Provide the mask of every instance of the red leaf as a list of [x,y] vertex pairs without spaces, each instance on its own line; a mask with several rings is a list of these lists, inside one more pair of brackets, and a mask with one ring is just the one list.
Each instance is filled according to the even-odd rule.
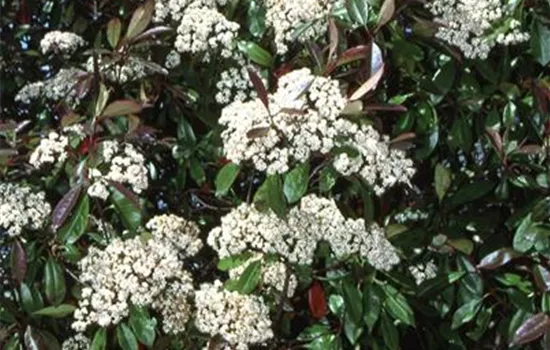
[[267,109],[269,110],[268,93],[261,79],[256,72],[250,69],[248,69],[248,71],[249,77],[258,95],[258,96],[266,108]]
[[278,79],[292,70],[292,65],[289,63],[287,63],[282,65],[275,70],[273,74],[276,79]]
[[82,186],[83,185],[79,184],[67,192],[63,197],[57,204],[52,214],[52,226],[53,232],[60,228],[69,216],[77,201],[80,196]]
[[309,287],[308,295],[310,312],[314,318],[319,319],[323,318],[327,312],[327,306],[325,294],[322,285],[318,281],[314,281],[310,288]]
[[119,182],[108,180],[107,181],[107,182],[122,194],[134,204],[136,208],[140,209],[141,207],[140,203],[139,202],[139,198],[131,191],[122,184]]
[[18,240],[13,243],[12,250],[12,277],[20,284],[22,283],[25,277],[27,270],[27,263],[26,254],[24,249]]
[[21,0],[20,5],[19,11],[17,15],[17,19],[19,24],[29,24],[31,20],[31,18],[29,8],[26,2],[26,0]]
[[371,53],[371,49],[370,45],[360,45],[349,49],[343,52],[337,60],[330,63],[327,68],[325,74],[326,75],[330,74],[334,69],[342,65],[355,61],[363,59],[367,59]]
[[87,155],[85,154],[89,153],[90,149],[94,147],[95,143],[95,139],[91,137],[86,137],[88,138],[84,139],[80,145],[78,152],[82,155]]
[[535,340],[550,330],[550,318],[544,313],[538,313],[528,319],[517,329],[515,333],[512,341],[510,345],[523,345],[531,342]]

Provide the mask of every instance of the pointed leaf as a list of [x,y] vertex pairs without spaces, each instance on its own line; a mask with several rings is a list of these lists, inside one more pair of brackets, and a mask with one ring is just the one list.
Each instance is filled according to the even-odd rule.
[[357,100],[361,98],[366,94],[372,90],[374,90],[378,84],[384,72],[384,65],[383,63],[379,70],[372,75],[368,80],[355,91],[349,99],[351,101]]
[[20,284],[22,283],[25,277],[27,270],[27,260],[25,251],[21,244],[19,240],[16,240],[12,246],[12,276],[17,283]]
[[261,260],[256,260],[249,264],[245,269],[239,278],[237,283],[236,288],[240,293],[245,294],[249,294],[253,292],[259,284],[261,280],[262,267]]
[[80,201],[78,205],[72,213],[68,220],[65,224],[58,232],[60,239],[67,244],[72,244],[75,242],[84,234],[88,224],[89,212],[89,199],[87,195],[84,195]]
[[155,330],[157,322],[154,318],[151,318],[146,310],[142,308],[132,307],[130,312],[129,323],[131,328],[136,336],[140,342],[148,347],[152,347],[155,341],[156,335]]
[[33,315],[45,316],[55,318],[62,318],[67,316],[73,313],[76,309],[77,308],[73,305],[65,304],[60,304],[62,305],[55,306],[51,306],[44,308],[41,309],[37,311],[33,312]]
[[138,350],[138,343],[136,338],[129,327],[124,323],[120,323],[116,329],[116,335],[118,343],[123,350]]
[[497,268],[506,264],[513,259],[521,255],[521,254],[517,252],[510,248],[502,248],[491,253],[485,256],[476,267],[483,269],[492,270]]
[[155,4],[153,0],[147,0],[144,4],[138,7],[133,14],[127,29],[126,35],[126,39],[131,39],[143,32],[149,24],[152,18]]
[[312,315],[315,319],[320,319],[324,317],[328,311],[326,299],[324,290],[320,282],[314,281],[308,291],[309,308]]
[[226,195],[239,175],[240,167],[238,164],[232,163],[228,163],[222,167],[216,176],[215,182],[216,192],[216,196],[222,196]]
[[249,77],[258,95],[258,96],[268,111],[269,111],[269,108],[268,93],[261,79],[255,71],[251,69],[248,69],[248,71]]
[[474,319],[481,307],[482,303],[482,299],[474,299],[458,308],[455,312],[453,316],[451,328],[456,329],[462,325]]
[[387,23],[393,18],[395,11],[395,0],[384,0],[384,1],[379,13],[377,25],[377,29],[383,26]]
[[62,198],[57,204],[52,214],[52,228],[54,232],[65,223],[70,214],[77,202],[80,195],[82,189],[82,185],[78,184],[66,193]]
[[105,350],[106,348],[106,340],[107,336],[105,328],[99,328],[96,332],[92,341],[91,345],[90,350]]
[[309,163],[305,163],[297,166],[291,171],[285,175],[284,179],[284,183],[283,190],[286,197],[289,203],[294,203],[300,200],[300,199],[306,192],[308,187],[309,171]]
[[550,331],[550,318],[544,313],[538,313],[527,319],[516,331],[510,346],[524,345],[533,341],[537,339],[545,333]]
[[122,24],[119,18],[114,18],[109,21],[109,22],[107,26],[107,38],[112,48],[116,47],[120,39]]
[[44,275],[44,286],[46,297],[49,302],[54,305],[59,305],[64,300],[66,293],[66,286],[65,279],[62,267],[56,263],[52,256],[51,256],[45,264]]
[[135,233],[141,225],[142,221],[142,216],[141,209],[134,195],[123,186],[119,184],[116,186],[111,185],[110,188],[111,195],[110,197],[126,228]]
[[123,115],[134,114],[141,112],[142,106],[138,103],[132,100],[117,100],[108,105],[103,112],[102,117],[123,116]]

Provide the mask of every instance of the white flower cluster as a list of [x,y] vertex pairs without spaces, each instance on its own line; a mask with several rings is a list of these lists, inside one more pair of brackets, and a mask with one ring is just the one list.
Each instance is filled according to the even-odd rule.
[[181,56],[177,51],[173,50],[171,50],[167,56],[165,62],[165,67],[168,69],[172,69],[178,66],[181,62]]
[[48,32],[40,42],[41,51],[44,54],[52,52],[52,53],[57,54],[69,55],[73,53],[80,47],[85,45],[85,41],[78,35],[74,33],[70,32],[57,31]]
[[45,199],[45,192],[40,192],[36,193],[32,192],[31,188],[10,183],[0,183],[0,229],[6,230],[9,236],[17,236],[21,234],[24,229],[35,230],[41,229],[48,218],[50,214],[51,208],[49,204]]
[[227,0],[155,0],[155,14],[153,20],[156,22],[161,22],[169,20],[170,18],[175,21],[179,21],[182,17],[186,9],[209,8],[216,8],[216,6],[224,6],[227,2]]
[[[335,0],[303,0],[299,1],[293,0],[265,0],[266,8],[266,26],[273,29],[275,37],[275,45],[279,54],[285,54],[288,50],[288,45],[292,43],[296,40],[303,42],[316,39],[326,34],[328,25],[328,15]],[[296,37],[297,30],[300,35]]]
[[148,171],[145,165],[145,157],[131,144],[126,144],[122,145],[115,141],[109,140],[101,143],[101,152],[102,162],[99,167],[90,168],[88,173],[90,179],[93,183],[88,189],[88,194],[93,197],[97,197],[105,200],[109,196],[108,185],[108,181],[113,181],[128,185],[134,193],[138,194],[147,189],[148,185]]
[[212,284],[202,284],[199,290],[195,291],[195,303],[196,309],[195,324],[198,330],[213,336],[219,335],[236,350],[247,350],[250,344],[261,344],[273,337],[269,315],[269,309],[260,296],[246,295],[224,290],[221,282],[217,280]]
[[[149,62],[131,56],[124,60],[116,60],[116,61],[100,57],[98,60],[98,68],[104,77],[109,81],[121,84],[139,80],[156,74],[167,75],[168,71],[161,66],[157,66],[155,63]],[[94,72],[94,66],[93,57],[90,57],[86,63],[86,70],[89,72]]]
[[441,24],[435,36],[459,48],[467,58],[473,59],[475,58],[486,59],[490,51],[496,44],[509,45],[529,40],[529,34],[519,30],[521,23],[515,19],[507,18],[507,5],[502,4],[501,0],[435,0],[425,4],[435,18],[435,22]]
[[399,213],[395,214],[393,218],[396,222],[401,224],[406,223],[412,221],[419,221],[427,219],[430,216],[427,212],[420,209],[406,208],[405,210]]
[[47,164],[62,163],[68,158],[67,148],[70,144],[71,138],[76,138],[82,140],[85,136],[83,125],[75,124],[76,125],[67,126],[62,129],[61,134],[51,130],[47,137],[41,138],[40,142],[31,155],[29,159],[29,164],[33,166],[36,170]]
[[[243,264],[230,270],[229,273],[229,277],[234,280],[237,280],[251,263],[257,261],[262,260],[261,285],[267,289],[267,291],[272,290],[279,292],[283,292],[287,271],[288,270],[283,261],[269,261],[269,259],[264,259],[264,254],[256,254],[250,258]],[[296,290],[298,283],[296,276],[292,273],[289,278],[287,293],[287,297],[292,297]]]
[[409,267],[409,271],[415,279],[415,284],[419,285],[426,280],[428,280],[437,277],[437,267],[433,260],[431,260],[424,264],[422,263]]
[[221,225],[213,229],[208,236],[207,243],[216,250],[221,258],[239,254],[249,249],[272,254],[278,254],[292,263],[305,264],[311,264],[318,242],[323,241],[328,242],[335,256],[339,258],[344,258],[350,255],[357,254],[363,257],[376,268],[382,270],[389,270],[400,261],[395,249],[385,237],[384,230],[374,223],[366,227],[363,219],[346,219],[332,200],[311,195],[302,198],[300,205],[291,209],[285,221],[271,212],[261,212],[252,205],[242,204],[221,219]]
[[91,342],[90,339],[83,334],[82,333],[78,333],[73,336],[65,340],[62,344],[61,350],[89,350],[91,346]]
[[218,52],[224,58],[232,58],[235,54],[235,40],[239,27],[238,23],[227,20],[221,13],[214,9],[204,7],[202,8],[190,8],[184,12],[177,30],[177,35],[175,43],[175,48],[179,53],[199,54],[203,54],[203,61],[208,62],[212,56]]
[[217,92],[215,96],[216,102],[222,105],[226,105],[233,101],[244,101],[251,98],[255,98],[257,95],[249,76],[247,67],[244,64],[244,60],[242,60],[241,68],[231,67],[221,72],[219,79],[216,85]]
[[27,104],[41,97],[42,97],[53,102],[58,102],[63,100],[72,105],[79,101],[76,89],[74,88],[77,82],[78,75],[82,73],[81,70],[74,68],[63,68],[53,77],[42,82],[36,82],[25,85],[15,96],[15,100]]
[[146,228],[150,230],[154,238],[158,240],[166,240],[172,244],[185,254],[185,256],[190,256],[194,255],[202,248],[203,244],[199,237],[200,231],[197,225],[193,222],[185,220],[178,216],[171,214],[164,214],[153,217],[146,225]]
[[270,173],[283,173],[289,170],[292,161],[306,162],[312,153],[326,154],[337,148],[346,147],[355,149],[357,154],[350,156],[344,153],[337,155],[334,162],[335,168],[344,175],[359,174],[380,194],[387,188],[399,183],[408,183],[415,171],[412,160],[408,159],[403,151],[390,149],[387,136],[381,136],[372,126],[358,125],[339,116],[346,104],[346,100],[342,94],[338,82],[329,78],[313,76],[308,68],[303,68],[289,73],[280,78],[277,91],[269,96],[269,110],[267,110],[259,98],[248,102],[236,101],[223,109],[219,122],[227,128],[221,134],[227,158],[236,163],[251,160],[256,169]]
[[30,157],[29,162],[34,168],[38,169],[45,164],[50,164],[58,162],[62,163],[66,160],[68,154],[66,150],[69,144],[69,139],[66,135],[61,135],[54,131],[51,131],[46,138],[42,138]]
[[[176,232],[169,233],[156,227],[153,231],[153,237],[145,242],[140,236],[127,240],[114,239],[103,251],[92,246],[86,257],[79,262],[80,274],[79,279],[85,286],[82,290],[79,307],[74,314],[73,329],[82,333],[91,323],[104,327],[118,323],[129,314],[129,305],[144,306],[151,306],[163,315],[163,329],[168,332],[178,333],[184,330],[191,308],[189,301],[193,294],[192,276],[185,270],[179,253],[182,246],[178,244],[185,241],[193,241],[195,237],[178,237],[176,243],[171,237],[190,234],[195,235],[194,230],[181,230],[181,227],[194,228],[193,224],[175,220],[181,225]],[[160,221],[152,219],[151,226]],[[191,255],[189,251],[183,255]],[[170,229],[166,225],[163,229]]]

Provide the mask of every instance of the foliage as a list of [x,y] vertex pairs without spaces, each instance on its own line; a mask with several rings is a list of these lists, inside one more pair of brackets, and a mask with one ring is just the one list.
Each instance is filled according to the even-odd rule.
[[[274,337],[257,348],[371,349],[547,348],[550,337],[550,58],[550,1],[507,1],[530,41],[493,48],[487,59],[468,59],[454,47],[434,36],[438,25],[420,2],[393,0],[340,0],[322,20],[326,32],[320,37],[299,41],[312,23],[297,29],[287,53],[278,55],[273,29],[266,24],[266,0],[230,0],[218,10],[228,19],[240,24],[235,51],[242,55],[251,94],[258,96],[268,110],[279,78],[293,69],[308,67],[316,74],[337,79],[348,101],[345,118],[374,127],[387,136],[390,148],[406,150],[417,170],[410,185],[392,187],[380,196],[360,176],[340,174],[329,162],[337,154],[313,154],[306,163],[295,162],[285,174],[267,174],[244,162],[238,165],[225,158],[219,119],[223,106],[215,98],[221,71],[235,64],[213,51],[207,61],[202,53],[182,55],[182,62],[163,74],[178,29],[171,24],[154,22],[154,1],[2,1],[1,61],[0,180],[44,191],[53,211],[45,227],[12,237],[0,223],[0,348],[60,349],[62,342],[74,335],[71,325],[82,292],[78,264],[91,247],[105,248],[114,238],[150,238],[144,222],[158,214],[174,213],[199,224],[203,242],[225,214],[242,203],[251,203],[284,219],[307,193],[334,199],[345,216],[380,224],[402,261],[390,271],[377,270],[362,256],[337,259],[327,245],[318,245],[312,265],[284,264],[288,271],[283,284],[266,292],[262,285],[262,269],[280,258],[267,254],[254,261],[252,252],[221,258],[206,243],[198,255],[186,258],[185,268],[193,275],[195,286],[219,279],[225,282],[225,288],[246,295],[263,293],[270,312]],[[163,330],[160,313],[132,304],[129,316],[115,326],[90,328],[85,332],[94,349],[197,349],[224,343],[222,338],[198,332],[191,319],[184,333],[172,335]],[[107,200],[91,196],[91,169],[104,167],[99,144],[107,140],[132,143],[144,156],[149,186],[139,193],[133,183],[106,179]],[[53,100],[43,96],[28,105],[14,99],[24,84],[51,79],[61,68],[84,67],[90,63],[74,80],[67,93],[77,96],[77,103],[64,96]],[[82,124],[84,137],[68,137],[66,161],[37,169],[29,166],[29,156],[51,131]],[[74,32],[89,44],[69,56],[41,53],[40,40],[53,29]],[[108,65],[123,65],[138,61],[150,73],[135,80],[109,79]],[[289,297],[291,274],[296,276],[296,292]],[[256,128],[248,138],[262,137],[266,130]],[[243,269],[236,277],[228,270]]]

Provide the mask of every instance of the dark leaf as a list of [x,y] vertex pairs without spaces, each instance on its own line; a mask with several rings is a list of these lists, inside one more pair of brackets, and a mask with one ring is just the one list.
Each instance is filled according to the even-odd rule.
[[479,268],[483,269],[492,270],[497,268],[506,264],[513,259],[521,255],[521,254],[517,252],[510,248],[502,248],[491,253],[485,256],[477,266]]
[[351,101],[357,100],[361,98],[370,91],[375,89],[383,75],[384,71],[384,66],[382,63],[382,65],[378,71],[374,73],[371,77],[356,90],[349,99]]
[[261,79],[255,71],[251,69],[248,69],[248,71],[249,77],[258,95],[258,96],[268,111],[269,111],[269,106],[268,93]]
[[324,290],[320,282],[314,281],[308,290],[308,294],[309,308],[312,315],[315,319],[319,319],[323,318],[326,314],[328,310],[327,309],[327,304]]
[[453,316],[451,329],[456,329],[462,325],[474,319],[481,307],[482,303],[482,299],[474,299],[459,307],[455,312]]
[[511,342],[510,346],[524,345],[533,341],[537,339],[545,333],[550,331],[550,318],[544,313],[539,313],[529,318],[517,329]]
[[414,314],[405,297],[396,289],[390,285],[388,284],[381,286],[386,295],[385,304],[385,310],[393,317],[409,325],[414,326],[415,323]]
[[106,340],[107,336],[105,328],[99,328],[95,333],[94,337],[91,344],[90,350],[105,350],[106,348]]
[[77,202],[80,195],[82,189],[82,185],[78,184],[66,193],[62,198],[57,204],[52,214],[52,228],[54,232],[65,223],[70,214]]
[[87,195],[84,195],[81,199],[77,207],[72,212],[67,223],[59,229],[58,234],[61,240],[67,244],[72,244],[75,242],[84,234],[88,224],[89,212],[90,211],[89,204],[89,199]]
[[12,276],[15,281],[19,284],[23,282],[26,275],[27,269],[27,259],[25,251],[21,244],[19,240],[15,240],[12,246]]
[[346,309],[346,313],[349,314],[352,321],[356,326],[360,326],[362,322],[363,310],[363,301],[361,293],[355,285],[346,280],[342,281],[342,290]]
[[62,305],[54,306],[50,306],[33,312],[33,315],[44,316],[55,318],[63,318],[73,313],[76,308],[74,305],[64,304],[60,304]]
[[150,317],[148,313],[145,309],[136,307],[132,307],[130,311],[129,323],[131,328],[139,341],[148,347],[152,347],[155,341],[156,336],[155,329],[157,322],[155,319]]
[[142,106],[138,103],[132,100],[117,100],[108,105],[103,112],[101,117],[124,116],[122,115],[135,114],[141,112]]
[[147,27],[152,19],[155,3],[153,0],[147,0],[144,4],[138,7],[134,12],[130,21],[126,34],[126,39],[129,40],[133,38],[143,32]]
[[49,302],[54,305],[58,305],[62,303],[65,297],[66,291],[66,286],[64,274],[63,269],[51,256],[45,264],[44,273],[44,286],[46,297]]

